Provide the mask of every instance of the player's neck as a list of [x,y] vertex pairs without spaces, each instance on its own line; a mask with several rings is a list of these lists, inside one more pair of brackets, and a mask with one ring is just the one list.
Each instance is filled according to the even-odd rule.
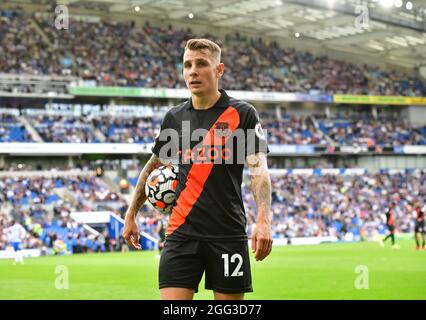
[[210,108],[214,106],[219,99],[221,95],[221,93],[220,92],[216,90],[213,94],[207,95],[192,95],[192,104],[195,110],[205,110]]

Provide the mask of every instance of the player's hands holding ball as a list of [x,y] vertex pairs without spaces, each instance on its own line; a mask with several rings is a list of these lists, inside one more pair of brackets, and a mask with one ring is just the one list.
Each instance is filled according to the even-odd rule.
[[139,209],[146,200],[152,205],[154,209],[162,213],[170,214],[175,203],[176,197],[176,189],[178,182],[178,167],[171,164],[158,167],[150,172],[145,180],[143,179],[138,182],[136,189],[137,190],[136,195],[126,214],[123,232],[123,237],[129,246],[134,249],[140,250],[141,248],[139,241],[139,232],[136,220],[137,213]]

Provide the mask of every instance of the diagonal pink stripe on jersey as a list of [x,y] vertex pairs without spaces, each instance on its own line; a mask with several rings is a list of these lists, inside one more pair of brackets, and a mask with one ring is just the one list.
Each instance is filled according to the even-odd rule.
[[[214,164],[212,161],[208,163],[193,163],[193,164],[189,172],[185,188],[181,192],[173,209],[169,222],[169,226],[167,230],[167,235],[170,235],[185,222],[187,216],[203,191],[204,185],[211,172]],[[203,140],[203,145],[211,145],[211,142],[214,141],[214,133],[215,125],[220,122],[228,122],[230,131],[233,133],[240,123],[240,118],[236,109],[231,106],[229,106],[219,117],[210,129],[208,133]]]

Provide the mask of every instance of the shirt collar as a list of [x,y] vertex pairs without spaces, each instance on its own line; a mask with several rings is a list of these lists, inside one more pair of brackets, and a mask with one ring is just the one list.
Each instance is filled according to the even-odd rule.
[[[225,91],[226,90],[220,89],[219,90],[219,91],[221,94],[220,98],[218,100],[212,108],[218,107],[223,108],[225,108],[229,106],[229,97]],[[188,103],[188,109],[194,109],[192,103],[192,98],[189,98]]]

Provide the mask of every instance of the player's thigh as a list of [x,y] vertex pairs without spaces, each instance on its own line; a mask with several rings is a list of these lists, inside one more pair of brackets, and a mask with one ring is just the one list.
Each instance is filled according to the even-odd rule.
[[202,277],[204,270],[204,265],[202,255],[200,251],[200,244],[198,241],[190,240],[179,241],[166,239],[160,259],[159,274],[159,288],[177,288],[190,289],[197,293],[198,289],[198,285]]
[[252,281],[250,265],[248,244],[247,241],[240,241],[236,242],[204,242],[203,244],[205,261],[206,263],[205,288],[220,294],[241,294],[247,292],[252,292]]

